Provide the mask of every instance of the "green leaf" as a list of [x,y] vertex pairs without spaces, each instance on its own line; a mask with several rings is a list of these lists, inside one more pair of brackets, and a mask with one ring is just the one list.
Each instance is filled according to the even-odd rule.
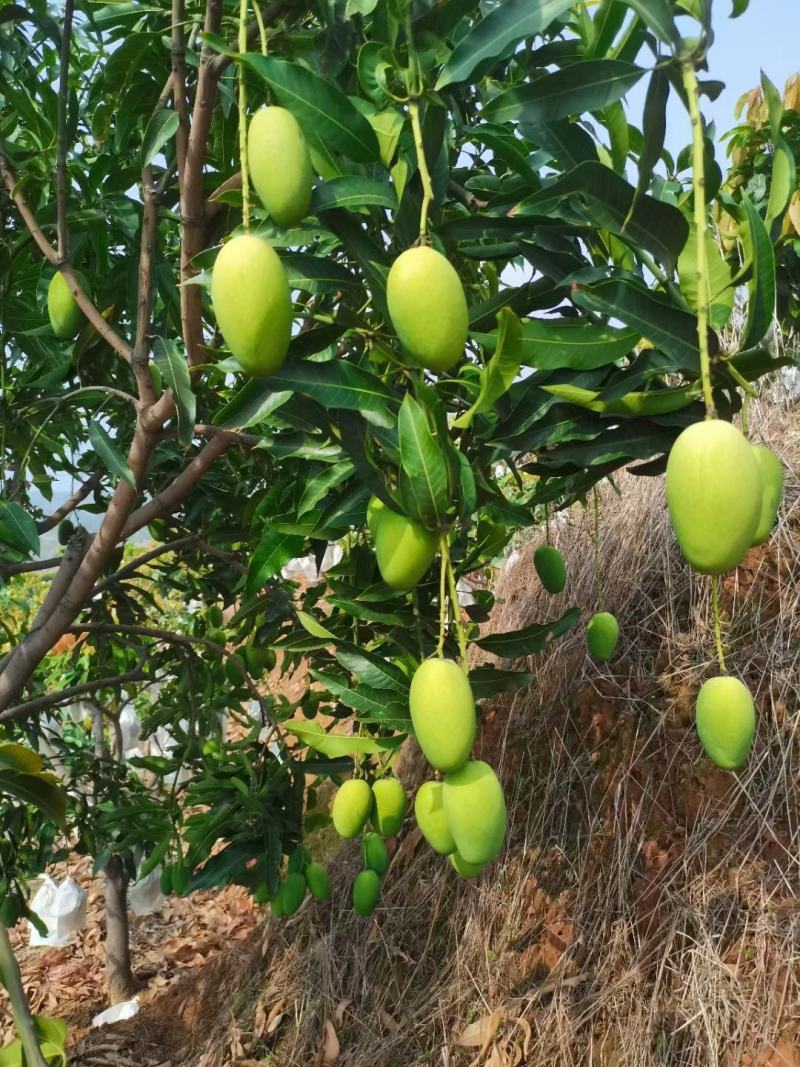
[[472,76],[479,77],[490,69],[497,60],[511,53],[519,41],[543,33],[555,20],[567,12],[573,5],[573,0],[504,0],[472,28],[460,42],[440,73],[435,88],[439,90],[450,84],[464,81]]
[[[595,324],[585,319],[533,319],[522,323],[522,364],[543,371],[566,369],[582,371],[609,365],[630,354],[641,338],[639,331]],[[494,335],[472,334],[480,343],[492,346],[496,343]]]
[[372,14],[378,4],[378,0],[347,0],[344,17],[347,19],[351,18],[355,14],[364,16]]
[[579,305],[602,314],[616,317],[672,357],[680,368],[690,373],[699,374],[699,356],[695,316],[672,303],[668,297],[647,289],[642,285],[625,279],[609,278],[590,284],[575,284],[572,297]]
[[358,287],[362,284],[344,265],[329,257],[325,258],[304,253],[297,253],[282,256],[281,261],[286,271],[291,289],[307,290],[313,293],[332,293],[344,288]]
[[576,625],[580,618],[580,608],[572,608],[559,619],[540,624],[534,624],[516,631],[488,635],[474,642],[482,649],[502,658],[513,659],[540,653],[554,640],[564,635]]
[[278,101],[295,115],[306,137],[328,150],[332,149],[357,162],[377,162],[380,158],[379,144],[372,127],[335,84],[297,63],[252,53],[237,56],[257,72],[271,87]]
[[303,723],[293,720],[284,724],[284,729],[298,737],[302,744],[333,758],[354,754],[375,754],[395,751],[405,740],[404,735],[379,739],[371,737],[363,737],[338,734],[326,734],[321,726],[315,722]]
[[118,478],[121,478],[134,488],[136,488],[134,476],[123,454],[117,447],[114,441],[100,423],[92,422],[89,426],[88,435],[90,443],[111,474]]
[[364,207],[382,207],[392,210],[397,210],[397,200],[393,189],[386,183],[359,176],[346,176],[333,179],[315,188],[311,206],[312,213],[317,214],[338,208],[357,210]]
[[196,397],[193,391],[187,363],[179,351],[175,342],[161,337],[155,337],[153,344],[153,354],[156,365],[161,373],[164,384],[171,391],[177,410],[179,440],[186,446],[192,441],[196,416]]
[[142,151],[142,166],[149,166],[164,146],[175,134],[179,125],[179,114],[175,111],[161,108],[153,117],[148,125],[144,139]]
[[313,636],[321,639],[337,641],[336,636],[323,626],[310,614],[300,610],[295,613],[298,620],[306,631]]
[[746,325],[740,347],[744,349],[756,347],[771,327],[775,311],[777,297],[775,252],[765,225],[756,207],[747,195],[742,195],[745,217],[740,223],[739,230],[746,258],[752,268],[752,277],[748,285],[748,311]]
[[354,466],[349,460],[333,464],[313,477],[307,484],[297,508],[298,519],[315,507],[322,500],[326,497],[330,489],[344,483],[354,472]]
[[667,107],[670,88],[669,74],[665,67],[659,66],[652,71],[645,102],[643,121],[643,145],[639,160],[639,176],[637,188],[637,198],[645,194],[650,186],[654,169],[660,158],[665,144]]
[[597,111],[620,99],[638,82],[645,72],[642,68],[619,60],[604,59],[583,61],[506,91],[488,103],[481,116],[488,121],[500,123],[521,119],[528,125],[546,124],[590,111]]
[[519,373],[522,357],[522,329],[519,318],[509,308],[502,308],[498,315],[498,326],[495,351],[488,364],[481,370],[479,384],[479,395],[470,409],[454,421],[453,425],[459,428],[468,428],[476,415],[491,409],[499,398],[507,392]]
[[360,682],[373,689],[379,690],[386,689],[405,694],[409,690],[410,682],[399,667],[376,654],[351,644],[340,644],[335,651],[336,657],[343,667],[358,678]]
[[244,429],[266,420],[271,413],[278,409],[290,399],[293,394],[290,389],[276,391],[268,381],[250,379],[234,397],[214,418],[214,423],[225,429]]
[[483,700],[499,694],[515,692],[529,685],[534,677],[532,673],[523,671],[511,671],[501,670],[491,666],[485,666],[472,669],[469,674],[469,681],[475,700]]
[[392,427],[395,421],[392,411],[398,403],[390,390],[376,375],[341,359],[327,362],[310,362],[288,359],[278,372],[269,377],[273,388],[289,390],[309,397],[326,408],[359,411],[366,420],[377,426]]
[[400,409],[398,424],[400,458],[399,487],[405,505],[410,515],[428,529],[434,530],[445,526],[449,502],[447,465],[441,444],[430,428],[426,412],[410,394],[406,394]]
[[0,747],[0,769],[10,770],[27,774],[37,774],[44,771],[44,764],[40,756],[30,748],[17,743],[2,743]]
[[671,389],[657,389],[647,392],[631,392],[615,399],[602,399],[600,393],[566,383],[557,385],[542,385],[541,389],[565,402],[600,414],[633,417],[653,416],[667,414],[681,410],[691,404],[699,395],[699,387],[697,383]]
[[[714,234],[707,230],[705,236],[708,275],[703,301],[708,308],[711,326],[718,331],[727,325],[732,312],[735,294],[731,269],[728,263],[724,258]],[[696,311],[700,308],[699,289],[699,280],[697,270],[697,236],[695,224],[691,223],[689,237],[679,258],[678,269],[681,292],[691,307]]]
[[673,18],[669,0],[624,0],[636,13],[653,33],[665,43],[674,46],[680,44],[680,35]]
[[6,769],[0,769],[0,794],[6,794],[25,804],[39,808],[45,816],[62,827],[66,820],[66,798],[64,792],[54,775],[43,772],[36,774],[24,773]]
[[305,538],[299,535],[282,533],[267,528],[253,554],[249,564],[246,584],[247,594],[253,594],[262,588],[266,582],[277,574],[286,563],[302,554],[305,544]]
[[312,677],[322,685],[341,703],[355,711],[360,721],[380,723],[404,731],[408,728],[410,716],[407,693],[400,694],[385,688],[375,689],[363,683],[352,688],[335,676],[312,669]]
[[14,501],[0,500],[0,542],[28,553],[38,554],[40,550],[40,541],[35,521],[21,505]]
[[770,190],[766,216],[766,225],[769,230],[773,222],[782,217],[796,188],[797,170],[793,154],[784,137],[775,140],[770,185]]
[[547,185],[517,205],[514,210],[515,216],[538,215],[555,216],[569,222],[575,221],[576,209],[589,225],[631,238],[635,244],[648,250],[671,271],[688,236],[688,224],[682,212],[672,205],[648,196],[638,196],[633,186],[609,168],[598,162],[587,161]]

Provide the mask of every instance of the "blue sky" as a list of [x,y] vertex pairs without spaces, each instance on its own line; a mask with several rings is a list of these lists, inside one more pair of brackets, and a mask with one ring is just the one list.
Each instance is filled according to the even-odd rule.
[[[748,11],[737,19],[725,17],[731,8],[730,0],[714,0],[715,39],[709,55],[709,77],[726,83],[726,89],[714,103],[704,99],[703,108],[705,116],[716,121],[718,138],[735,124],[734,108],[741,94],[758,85],[762,68],[781,91],[788,76],[800,71],[800,0],[751,0]],[[674,154],[689,141],[688,116],[673,94],[670,107],[666,147]],[[630,121],[640,127],[647,80],[643,80],[628,96]],[[639,60],[646,65],[652,65],[652,56],[648,49]]]

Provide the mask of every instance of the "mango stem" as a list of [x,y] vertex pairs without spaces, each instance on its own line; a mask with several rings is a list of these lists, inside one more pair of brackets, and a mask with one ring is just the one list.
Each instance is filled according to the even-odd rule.
[[428,218],[429,210],[433,200],[433,191],[432,182],[425,155],[421,124],[420,119],[419,104],[416,99],[411,99],[408,106],[412,127],[419,171],[423,189],[423,195],[420,213],[420,241],[425,244],[428,240]]
[[713,575],[711,581],[712,607],[715,641],[720,670],[722,674],[727,674],[722,638],[718,589],[719,583],[719,575]]
[[698,300],[697,315],[697,327],[702,385],[707,419],[717,418],[711,382],[710,356],[708,343],[709,315],[708,301],[710,290],[709,272],[706,241],[706,190],[705,167],[705,143],[702,118],[699,102],[699,86],[693,60],[686,60],[682,65],[682,73],[692,127],[694,219],[696,235]]
[[[249,179],[247,157],[247,118],[246,111],[247,105],[245,66],[240,61],[239,68],[239,88],[238,101],[239,123],[239,141],[240,163],[242,178],[242,204],[243,226],[245,233],[249,232],[250,224]],[[246,29],[247,9],[248,5],[247,0],[240,0],[238,39],[239,52],[244,54],[247,50],[247,34]]]
[[259,31],[261,51],[262,55],[266,56],[268,51],[267,44],[267,36],[262,14],[258,0],[254,4],[254,11]]
[[446,591],[448,551],[446,537],[442,536],[440,540],[440,549],[441,553],[440,570],[439,605],[440,609],[439,628],[439,638],[436,653],[437,657],[444,658],[444,647],[447,628],[447,595]]
[[601,556],[600,551],[600,501],[599,492],[596,485],[593,488],[594,522],[594,564],[596,596],[596,606],[598,612],[602,610]]
[[446,533],[442,538],[446,547],[446,566],[450,592],[451,609],[456,629],[462,669],[466,676],[468,672],[467,657],[467,638],[461,615],[461,609],[459,600],[456,580],[449,553],[449,546]]

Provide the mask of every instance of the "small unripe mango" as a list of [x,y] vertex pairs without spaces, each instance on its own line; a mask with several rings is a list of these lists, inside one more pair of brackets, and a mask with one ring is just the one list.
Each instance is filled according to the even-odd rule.
[[418,790],[415,800],[415,817],[420,830],[428,843],[438,854],[447,855],[455,852],[456,846],[444,811],[443,784],[438,781],[427,781]]
[[608,612],[599,612],[592,617],[587,628],[587,643],[589,651],[593,658],[601,662],[606,662],[612,657],[616,649],[620,634],[619,624],[614,616]]
[[260,199],[272,218],[283,228],[295,227],[308,214],[312,193],[312,170],[307,146],[300,126],[291,111],[277,106],[267,106],[256,112],[249,124],[247,143],[247,153],[250,176]]
[[334,826],[338,833],[344,838],[354,838],[358,836],[366,823],[371,811],[373,800],[373,795],[368,783],[362,779],[351,779],[344,783],[337,792],[333,802],[331,815]]
[[407,592],[416,586],[433,562],[437,546],[437,535],[424,529],[420,524],[385,507],[375,522],[374,540],[378,567],[384,582],[392,589],[399,592]]
[[284,883],[281,883],[278,888],[271,902],[271,913],[273,918],[279,919],[285,917],[284,887]]
[[445,776],[443,786],[444,808],[448,823],[459,854],[467,864],[483,865],[493,860],[502,847],[506,829],[506,808],[502,787],[494,771],[487,763],[480,761],[470,761],[459,770]]
[[[53,332],[59,339],[69,339],[75,335],[83,322],[84,316],[66,280],[60,270],[57,270],[49,283],[47,297],[48,314]],[[76,272],[84,293],[89,291],[84,276]]]
[[426,758],[433,767],[442,772],[454,771],[463,766],[469,756],[473,744],[476,726],[474,698],[468,681],[458,664],[451,660],[432,658],[423,662],[413,676],[409,696],[410,712],[416,738]]
[[453,852],[449,857],[451,865],[460,876],[466,879],[471,879],[476,877],[481,873],[486,864],[475,864],[469,863],[457,852]]
[[329,875],[325,867],[316,862],[310,862],[305,869],[305,876],[308,887],[311,894],[316,900],[321,901],[329,899],[331,894],[331,887]]
[[373,800],[371,819],[374,829],[384,837],[393,837],[398,833],[404,821],[407,811],[407,800],[404,788],[397,778],[391,777],[378,779],[372,786]]
[[360,915],[366,917],[373,913],[380,894],[380,877],[373,869],[366,869],[359,873],[354,882],[352,892],[352,900],[355,911]]
[[282,886],[282,893],[283,915],[288,916],[293,914],[298,910],[304,899],[307,887],[306,880],[302,874],[298,873],[289,873]]
[[737,428],[722,420],[713,419],[692,424],[680,434],[670,452],[666,475],[666,496],[672,526],[685,559],[700,573],[720,574],[738,565],[753,542],[762,509],[762,478],[753,448]]
[[468,310],[463,288],[457,272],[445,257],[430,247],[421,246],[404,251],[394,263],[389,273],[387,284],[387,300],[390,317],[403,348],[417,365],[437,373],[448,370],[463,357],[468,333]]
[[364,838],[362,846],[362,857],[365,867],[373,870],[381,876],[385,873],[389,865],[389,854],[383,838],[379,833],[367,833]]
[[566,583],[566,566],[563,556],[559,550],[549,544],[538,547],[534,555],[534,567],[546,591],[552,594],[558,594],[564,590]]
[[730,676],[719,676],[707,680],[701,687],[696,704],[696,728],[705,752],[714,763],[725,769],[735,769],[743,765],[747,758],[752,744],[756,724],[754,704],[750,692],[740,680]]
[[762,483],[761,508],[757,528],[752,542],[753,546],[761,544],[769,538],[775,524],[783,490],[783,471],[780,461],[775,453],[765,446],[759,444],[752,447],[758,464]]
[[290,338],[292,315],[291,298],[286,274],[278,256],[268,243],[259,237],[243,235],[232,238],[219,252],[212,271],[211,299],[219,328],[232,354],[246,373],[255,376],[266,376],[278,370],[285,358]]

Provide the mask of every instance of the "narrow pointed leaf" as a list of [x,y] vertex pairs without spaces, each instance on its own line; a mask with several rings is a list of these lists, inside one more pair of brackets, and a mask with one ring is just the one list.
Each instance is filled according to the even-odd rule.
[[442,446],[430,428],[425,411],[411,395],[407,393],[401,406],[398,423],[400,458],[399,487],[404,502],[411,516],[427,528],[432,530],[445,526],[448,503],[448,472]]
[[495,350],[489,362],[481,371],[479,395],[476,401],[468,411],[455,420],[454,425],[459,428],[468,428],[476,415],[493,408],[496,402],[511,386],[519,373],[522,357],[522,329],[519,318],[509,308],[503,308],[498,315],[498,327]]
[[92,422],[89,426],[88,435],[91,445],[110,473],[117,478],[121,478],[134,488],[136,487],[134,476],[124,456],[120,451],[114,441],[100,423]]
[[153,348],[154,360],[161,373],[165,386],[171,390],[177,409],[179,439],[185,446],[192,441],[196,416],[196,398],[192,388],[187,363],[174,342],[158,336],[154,341]]

